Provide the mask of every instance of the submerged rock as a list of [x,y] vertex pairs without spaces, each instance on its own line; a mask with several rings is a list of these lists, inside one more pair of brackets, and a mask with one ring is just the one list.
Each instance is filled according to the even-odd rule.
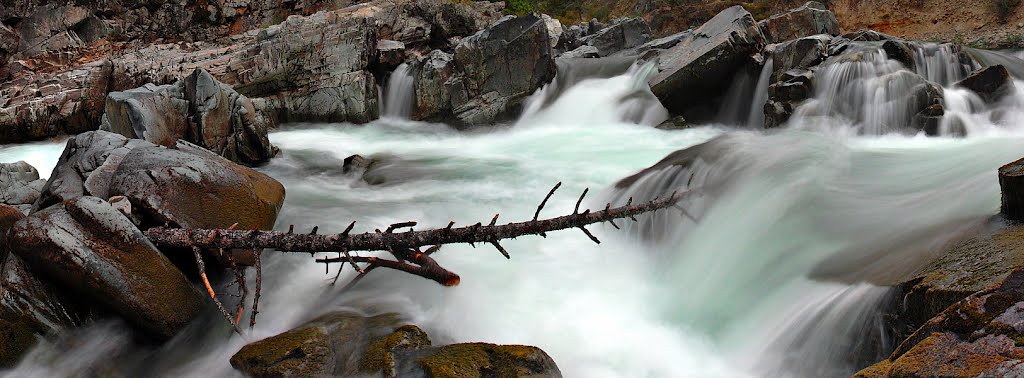
[[653,92],[672,113],[683,114],[691,107],[706,102],[720,94],[724,89],[722,83],[727,81],[765,42],[752,16],[740,6],[734,6],[723,11],[672,47],[666,50],[661,50],[657,57],[660,72],[649,80]]
[[130,138],[141,139],[163,146],[172,146],[179,140],[185,140],[210,150],[233,161],[250,165],[263,163],[275,155],[275,148],[270,144],[267,133],[270,125],[261,123],[250,100],[234,91],[231,87],[217,81],[205,70],[199,68],[186,78],[172,85],[156,86],[149,85],[123,92],[113,92],[108,95],[100,129],[117,133]]
[[46,277],[88,298],[92,303],[101,303],[121,316],[136,328],[158,340],[167,340],[198,316],[203,307],[203,296],[170,261],[157,250],[134,224],[106,202],[93,196],[72,199],[34,214],[16,223],[11,231],[12,251],[35,270],[44,273]]
[[460,41],[451,55],[436,51],[420,62],[415,84],[417,101],[414,119],[448,122],[461,127],[494,123],[511,117],[520,107],[525,98],[552,79],[556,72],[546,24],[541,17],[534,15],[516,17],[510,16],[503,18],[492,26]]
[[761,21],[758,25],[769,43],[777,43],[818,34],[839,35],[840,31],[840,26],[835,14],[828,10],[826,6],[816,1],[809,1],[804,5]]

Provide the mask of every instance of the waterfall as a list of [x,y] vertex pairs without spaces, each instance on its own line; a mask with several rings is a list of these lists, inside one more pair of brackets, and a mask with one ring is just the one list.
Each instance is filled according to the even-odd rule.
[[384,94],[381,113],[382,117],[403,119],[407,119],[412,115],[415,105],[415,93],[413,72],[408,64],[403,63],[396,68],[390,75]]
[[914,60],[915,64],[914,71],[918,74],[930,81],[945,86],[949,86],[961,80],[971,73],[975,67],[971,64],[961,62],[960,56],[955,50],[955,46],[951,44],[922,43],[924,44],[913,44]]
[[774,70],[774,62],[771,56],[767,57],[758,79],[753,95],[753,99],[751,102],[750,109],[746,124],[750,127],[755,128],[762,128],[764,124],[764,106],[767,101],[767,97],[768,88],[771,83],[772,74]]

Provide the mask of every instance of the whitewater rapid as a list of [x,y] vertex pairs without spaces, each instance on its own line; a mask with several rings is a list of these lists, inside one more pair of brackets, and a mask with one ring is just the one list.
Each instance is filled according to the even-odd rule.
[[[603,243],[596,245],[580,232],[566,231],[504,242],[513,259],[507,261],[494,249],[455,245],[445,247],[434,257],[462,277],[460,286],[449,289],[404,273],[376,272],[344,296],[330,285],[338,265],[326,272],[307,255],[266,254],[258,329],[242,338],[209,330],[221,325],[215,315],[161,349],[136,347],[118,322],[100,324],[81,332],[88,349],[60,343],[41,346],[12,373],[37,376],[70,375],[120,355],[118,363],[159,376],[238,376],[226,361],[244,344],[288,330],[321,313],[344,308],[401,312],[427,331],[436,344],[477,341],[540,346],[552,356],[566,377],[846,376],[862,365],[852,351],[885,351],[886,336],[877,324],[877,308],[887,300],[888,291],[871,283],[902,274],[935,256],[945,244],[999,210],[997,167],[1023,156],[1024,133],[977,118],[985,130],[961,139],[898,134],[862,135],[855,125],[838,123],[770,131],[757,131],[711,124],[676,132],[651,128],[668,114],[648,101],[643,69],[623,75],[580,82],[551,99],[536,98],[527,115],[512,125],[461,133],[446,126],[390,118],[365,125],[293,123],[270,135],[283,154],[259,169],[283,182],[289,192],[276,228],[342,230],[354,219],[360,232],[414,219],[423,228],[488,221],[498,212],[502,221],[527,220],[553,184],[564,183],[541,215],[554,216],[570,212],[580,192],[590,187],[589,208],[667,194],[673,190],[692,190],[686,205],[694,220],[673,209],[621,231],[605,225],[592,229]],[[654,164],[672,152],[707,142],[700,162],[687,168],[667,167],[623,188],[618,181]],[[343,171],[342,160],[354,153],[378,159],[383,185],[370,185]],[[3,148],[0,157],[11,161],[46,151],[36,162],[41,170],[51,170],[60,145]]]

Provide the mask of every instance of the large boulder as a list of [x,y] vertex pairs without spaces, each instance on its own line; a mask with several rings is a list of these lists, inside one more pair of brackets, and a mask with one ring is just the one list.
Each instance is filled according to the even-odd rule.
[[11,230],[11,246],[13,252],[35,270],[43,273],[50,279],[89,298],[91,302],[100,303],[117,313],[135,327],[158,340],[168,340],[201,313],[204,301],[203,294],[165,257],[158,251],[132,222],[103,199],[92,197],[79,197],[39,212],[17,222]]
[[275,148],[270,144],[267,133],[268,126],[260,121],[250,100],[236,92],[230,87],[215,80],[206,70],[199,68],[186,78],[172,85],[156,86],[150,85],[123,92],[113,92],[108,95],[100,129],[117,133],[130,138],[141,139],[163,146],[172,146],[179,140],[184,140],[205,148],[233,161],[249,165],[261,164],[275,155]]
[[426,333],[414,325],[404,325],[397,314],[389,314],[367,317],[348,312],[337,312],[322,316],[290,331],[245,346],[231,358],[232,366],[250,376],[274,377],[287,376],[381,376],[390,378],[410,376],[427,377],[561,377],[561,373],[552,358],[539,348],[529,346],[477,343],[457,344],[434,347]]
[[524,99],[554,77],[555,67],[546,25],[541,17],[535,15],[519,16],[507,16],[490,27],[462,40],[450,58],[444,53],[432,53],[420,62],[416,82],[416,119],[449,122],[458,126],[469,126],[493,123],[511,117],[519,108]]
[[284,199],[284,188],[279,182],[264,174],[232,162],[197,146],[181,141],[169,148],[107,132],[97,131],[81,134],[70,140],[33,211],[39,211],[69,199],[85,196],[93,196],[105,199],[120,195],[128,198],[133,208],[142,213],[144,226],[171,225],[194,228],[226,228],[237,222],[240,229],[272,229]]
[[777,80],[781,79],[782,74],[790,70],[799,68],[806,69],[811,68],[823,62],[829,55],[829,47],[833,37],[826,35],[815,35],[785,42],[774,46],[771,53],[773,75],[772,80]]
[[993,102],[997,101],[1013,89],[1010,74],[1003,65],[995,65],[986,67],[974,73],[954,85],[969,89],[977,94],[984,100],[988,102]]
[[834,13],[828,10],[826,6],[816,1],[809,1],[805,5],[771,17],[762,21],[758,24],[769,43],[779,43],[790,40],[819,34],[840,35],[840,26]]
[[751,14],[738,5],[723,11],[682,40],[669,49],[661,51],[658,57],[659,73],[650,79],[651,90],[673,114],[684,114],[688,108],[705,102],[721,93],[724,87],[721,83],[729,81],[735,72],[755,53],[764,45],[764,39]]
[[617,52],[633,48],[644,44],[650,41],[653,33],[644,18],[637,17],[635,18],[626,18],[614,20],[609,26],[593,34],[583,38],[582,42],[587,45],[596,48],[600,57],[608,56]]
[[0,163],[0,203],[10,205],[21,208],[32,205],[39,197],[42,190],[45,185],[46,180],[41,180],[38,170],[22,160],[15,163]]
[[856,377],[905,377],[942,376],[1018,376],[1024,373],[1024,347],[1020,346],[1024,336],[1024,270],[1015,270],[995,285],[974,294],[950,306],[928,321],[898,346],[889,358],[854,375]]
[[793,69],[782,73],[779,81],[769,84],[766,102],[764,106],[765,121],[764,128],[778,128],[787,122],[801,104],[812,96],[814,88],[814,73],[807,69]]

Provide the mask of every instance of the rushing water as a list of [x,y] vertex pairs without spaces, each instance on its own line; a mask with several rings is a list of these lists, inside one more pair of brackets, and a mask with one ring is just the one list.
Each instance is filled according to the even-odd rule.
[[[284,331],[320,313],[346,307],[401,312],[428,331],[435,343],[478,341],[537,345],[552,355],[567,377],[845,376],[892,347],[878,318],[878,308],[889,299],[887,290],[873,285],[905,274],[932,260],[944,245],[998,210],[997,166],[1024,156],[1019,126],[1024,120],[1024,85],[1001,104],[981,105],[967,93],[947,87],[947,106],[972,131],[963,139],[892,134],[875,122],[898,122],[875,107],[884,105],[843,91],[869,90],[874,78],[897,74],[901,68],[873,59],[835,68],[835,80],[863,81],[850,89],[823,86],[842,103],[815,105],[850,108],[801,121],[817,125],[764,132],[710,125],[672,132],[650,128],[668,114],[651,100],[645,83],[649,68],[636,67],[617,77],[580,80],[567,88],[546,88],[530,101],[527,114],[515,124],[479,132],[457,132],[448,127],[389,118],[366,125],[322,124],[291,125],[270,135],[283,154],[261,169],[284,183],[289,193],[277,228],[342,230],[354,219],[360,232],[411,219],[423,228],[486,221],[499,212],[503,222],[530,219],[537,204],[557,181],[564,184],[541,215],[569,213],[583,188],[597,190],[585,203],[593,208],[689,190],[683,208],[664,211],[618,231],[607,225],[592,228],[603,243],[596,245],[580,232],[566,231],[503,242],[513,257],[508,261],[491,248],[451,245],[435,255],[439,262],[462,276],[460,287],[447,288],[396,272],[375,272],[355,290],[341,295],[330,284],[338,265],[327,273],[307,255],[267,254],[257,331],[240,338],[208,329],[220,324],[214,315],[161,349],[134,346],[120,323],[97,324],[64,341],[38,347],[13,373],[17,375],[70,375],[105,367],[115,355],[118,366],[149,375],[219,376],[236,374],[226,362],[243,344]],[[353,153],[378,159],[382,184],[372,186],[341,169],[342,160]],[[40,151],[35,147],[0,150],[11,161]],[[668,156],[670,161],[643,174],[620,181]],[[42,170],[52,168],[52,160],[36,160]]]
[[388,118],[408,119],[413,114],[415,103],[414,77],[411,68],[408,64],[404,63],[400,65],[390,74],[386,88],[384,88],[384,94],[381,112],[381,116]]

